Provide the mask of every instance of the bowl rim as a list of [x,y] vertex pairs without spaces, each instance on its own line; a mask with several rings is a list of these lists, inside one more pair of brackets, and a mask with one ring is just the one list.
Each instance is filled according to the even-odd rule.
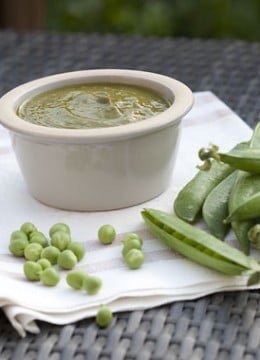
[[[7,128],[13,132],[29,137],[35,137],[42,140],[66,143],[80,143],[107,142],[111,140],[121,140],[127,138],[135,137],[157,131],[171,125],[178,124],[180,120],[191,108],[193,104],[193,95],[191,90],[183,83],[173,78],[163,75],[146,71],[118,69],[93,69],[61,73],[40,78],[23,84],[6,93],[0,100],[0,124]],[[77,84],[83,84],[90,82],[94,83],[103,82],[129,84],[151,88],[160,93],[158,87],[167,92],[174,100],[172,104],[164,111],[150,118],[138,122],[111,127],[80,129],[68,129],[47,127],[33,124],[19,117],[16,113],[18,106],[27,99],[40,93],[46,91],[63,86]]]

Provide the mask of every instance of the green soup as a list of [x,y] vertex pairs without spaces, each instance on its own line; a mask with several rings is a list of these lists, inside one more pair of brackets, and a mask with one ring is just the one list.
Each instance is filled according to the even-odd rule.
[[64,87],[42,93],[28,100],[21,105],[17,112],[18,116],[27,121],[41,126],[72,129],[108,127],[116,126],[140,121],[149,118],[162,112],[170,106],[170,102],[165,100],[155,92],[145,88],[136,86],[119,84],[85,84]]

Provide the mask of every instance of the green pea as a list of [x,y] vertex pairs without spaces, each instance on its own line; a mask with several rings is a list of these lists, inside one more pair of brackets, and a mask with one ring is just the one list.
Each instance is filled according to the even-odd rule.
[[37,243],[32,243],[28,245],[27,245],[24,251],[24,255],[26,259],[32,261],[36,261],[40,259],[41,255],[41,253],[43,249],[41,245]]
[[86,292],[90,295],[92,295],[97,294],[100,289],[102,285],[102,282],[100,278],[93,276],[87,276],[84,281],[84,282],[83,286]]
[[58,265],[62,268],[68,270],[70,270],[74,268],[77,263],[77,258],[75,254],[70,250],[65,250],[61,252],[58,258]]
[[83,289],[84,283],[88,275],[83,272],[83,271],[76,270],[71,272],[67,275],[66,280],[69,286],[76,290],[80,290]]
[[70,235],[70,230],[69,226],[63,223],[56,223],[58,224],[54,224],[50,229],[49,234],[52,239],[53,234],[58,231],[61,231],[66,233]]
[[45,259],[40,259],[36,262],[41,266],[42,270],[46,270],[44,269],[49,268],[52,266],[49,260]]
[[43,284],[47,286],[55,286],[59,283],[60,279],[60,276],[58,272],[53,268],[48,268],[46,269],[40,273],[40,279]]
[[143,244],[143,240],[142,239],[138,234],[134,233],[127,233],[123,238],[122,242],[125,243],[129,241],[130,240],[134,239],[138,239],[140,241],[141,245]]
[[13,240],[22,239],[27,240],[28,242],[28,238],[27,235],[22,231],[20,230],[16,230],[18,231],[14,231],[11,235],[10,239],[11,243]]
[[23,238],[18,238],[16,239],[11,241],[10,245],[9,246],[9,250],[14,256],[19,257],[23,257],[24,255],[24,251],[26,247],[29,243],[28,240],[27,240]]
[[80,261],[83,259],[83,258],[85,254],[85,249],[83,245],[83,244],[76,242],[70,242],[68,245],[68,250],[71,250],[76,256],[79,262]]
[[41,245],[43,247],[49,246],[48,245],[48,241],[43,233],[36,231],[34,231],[30,237],[30,243],[37,243]]
[[139,239],[132,238],[134,239],[131,239],[124,243],[123,249],[122,250],[122,254],[124,258],[130,250],[135,249],[141,250],[142,249],[142,245]]
[[60,250],[62,251],[66,249],[67,248],[69,243],[71,240],[70,236],[68,233],[61,231],[55,231],[57,232],[53,233],[51,240],[51,244],[56,247]]
[[28,236],[33,232],[38,230],[37,229],[34,224],[30,223],[31,222],[27,222],[23,224],[20,229],[22,231]]
[[137,249],[131,249],[126,255],[125,257],[125,261],[128,267],[133,270],[138,269],[141,267],[144,261],[144,256],[141,250]]
[[116,235],[116,232],[113,226],[107,224],[102,226],[101,226],[98,231],[98,237],[101,243],[105,245],[111,244],[115,239]]
[[96,317],[96,322],[99,327],[105,328],[109,326],[112,320],[113,316],[111,311],[108,306],[103,305],[99,307]]
[[58,256],[59,258],[60,253],[59,249],[53,246],[49,246],[43,249],[41,254],[41,258],[44,258],[50,261],[51,264],[53,265],[57,264]]
[[38,281],[40,278],[40,274],[42,270],[42,267],[37,263],[33,261],[26,261],[23,267],[24,273],[27,279],[31,281]]

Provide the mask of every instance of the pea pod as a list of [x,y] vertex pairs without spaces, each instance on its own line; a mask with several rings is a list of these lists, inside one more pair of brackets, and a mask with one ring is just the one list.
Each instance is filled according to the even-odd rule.
[[[179,193],[174,203],[174,210],[176,215],[180,218],[189,222],[195,221],[202,209],[203,204],[206,198],[211,191],[224,179],[231,174],[234,170],[233,168],[226,164],[221,163],[213,159],[210,169],[206,171],[199,171],[191,181],[187,183],[184,187]],[[240,143],[232,150],[247,148],[249,144],[245,143]]]
[[174,203],[174,211],[178,217],[189,222],[195,221],[201,211],[204,202],[208,194],[225,178],[233,172],[233,169],[228,165],[219,163],[216,161],[212,161],[212,166],[208,171],[204,171],[200,170],[191,181],[187,183],[184,187],[179,193]]
[[174,216],[168,214],[158,210],[150,209],[146,209],[141,213],[148,227],[153,234],[161,239],[169,248],[178,252],[184,256],[200,264],[228,275],[244,275],[248,276],[248,284],[252,285],[254,283],[259,282],[260,270],[260,266],[256,260],[246,255],[241,252],[202,230],[191,225]]
[[[243,202],[249,197],[259,191],[260,191],[260,177],[257,175],[253,175],[243,171],[238,171],[236,180],[230,195],[229,204],[229,213],[231,213]],[[231,224],[233,230],[240,245],[241,250],[246,254],[249,254],[250,248],[250,243],[248,235],[248,232],[256,222],[253,220],[248,220],[246,221],[232,221]],[[260,148],[260,122],[256,126],[249,144],[249,148]]]
[[215,236],[220,239],[224,239],[229,229],[229,224],[224,224],[224,220],[228,215],[228,201],[230,193],[236,179],[236,172],[233,172],[226,178],[221,182],[210,192],[205,201],[203,206],[202,211],[203,218],[211,234]]
[[255,128],[250,142],[249,148],[260,148],[260,123],[259,121]]
[[238,207],[229,215],[225,221],[227,223],[231,222],[232,221],[241,221],[251,219],[256,219],[260,217],[260,192],[259,192],[255,194],[254,194]]
[[232,221],[231,224],[231,226],[236,236],[238,242],[240,246],[241,251],[242,251],[247,255],[249,254],[250,250],[250,243],[248,237],[248,232],[250,229],[254,224],[254,222],[248,221],[236,222],[238,221]]
[[233,151],[229,153],[219,153],[220,159],[223,163],[228,164],[232,167],[238,169],[253,173],[260,174],[260,149],[258,148],[249,148],[251,149],[246,149]]
[[[260,176],[242,171],[237,172],[236,180],[230,195],[229,202],[229,213],[231,213],[250,197],[256,193],[260,191]],[[250,247],[248,236],[248,231],[254,224],[254,220],[249,220],[247,221],[232,221],[231,224],[233,231],[234,231],[242,251],[248,255]]]

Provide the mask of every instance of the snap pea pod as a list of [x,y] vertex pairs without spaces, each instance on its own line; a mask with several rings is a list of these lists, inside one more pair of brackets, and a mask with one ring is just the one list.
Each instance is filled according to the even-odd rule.
[[[221,163],[213,159],[211,166],[209,170],[205,171],[200,170],[191,181],[189,181],[179,193],[174,203],[174,210],[176,215],[180,218],[189,222],[194,222],[199,215],[202,209],[203,204],[206,198],[211,191],[224,179],[231,174],[234,170],[233,168],[226,164]],[[248,147],[248,143],[241,143],[234,147],[231,152],[237,149],[243,149]]]
[[242,170],[253,173],[260,174],[260,149],[258,148],[248,148],[250,149],[246,149],[233,151],[229,153],[219,153],[220,159],[223,163],[228,164],[234,168]]
[[184,187],[179,193],[174,203],[174,211],[178,217],[189,222],[194,222],[200,213],[204,202],[208,194],[225,178],[233,172],[233,169],[229,165],[223,164],[213,160],[211,168],[207,171],[200,170],[191,181],[187,183]]
[[[249,198],[256,193],[260,191],[260,176],[242,171],[237,171],[236,180],[232,189],[229,200],[229,212],[230,214],[238,207]],[[246,221],[232,221],[231,224],[233,230],[240,245],[241,250],[245,253],[249,255],[250,245],[248,235],[249,230],[254,224],[254,220],[248,220]]]
[[250,251],[250,244],[248,236],[248,232],[250,229],[254,224],[254,222],[246,221],[239,222],[235,221],[232,221],[231,224],[232,230],[234,231],[235,235],[240,247],[241,251],[247,255],[249,255]]
[[[260,190],[260,176],[256,175],[253,175],[243,171],[237,171],[237,177],[229,198],[229,213],[232,213],[237,207],[251,196]],[[240,245],[241,250],[246,254],[249,254],[250,248],[250,243],[248,233],[249,231],[256,222],[253,220],[249,220],[245,221],[232,221],[231,224],[233,230]],[[249,148],[260,148],[260,123],[258,123],[254,130],[252,137],[249,144]]]
[[228,202],[229,196],[233,186],[236,179],[236,172],[233,172],[226,178],[221,182],[210,192],[205,201],[203,205],[202,212],[203,219],[205,222],[211,234],[222,240],[224,239],[229,229],[229,225],[223,222],[228,215]]
[[184,256],[200,264],[228,275],[244,275],[248,276],[248,284],[258,283],[260,280],[260,266],[257,261],[202,230],[195,227],[174,216],[168,214],[158,210],[150,209],[144,209],[142,213],[143,218],[151,232],[162,240],[169,248],[178,252]]
[[249,148],[260,148],[260,123],[259,121],[255,128],[250,142]]
[[238,207],[226,218],[225,222],[228,223],[232,221],[241,221],[251,219],[255,219],[260,217],[260,192],[254,194]]

